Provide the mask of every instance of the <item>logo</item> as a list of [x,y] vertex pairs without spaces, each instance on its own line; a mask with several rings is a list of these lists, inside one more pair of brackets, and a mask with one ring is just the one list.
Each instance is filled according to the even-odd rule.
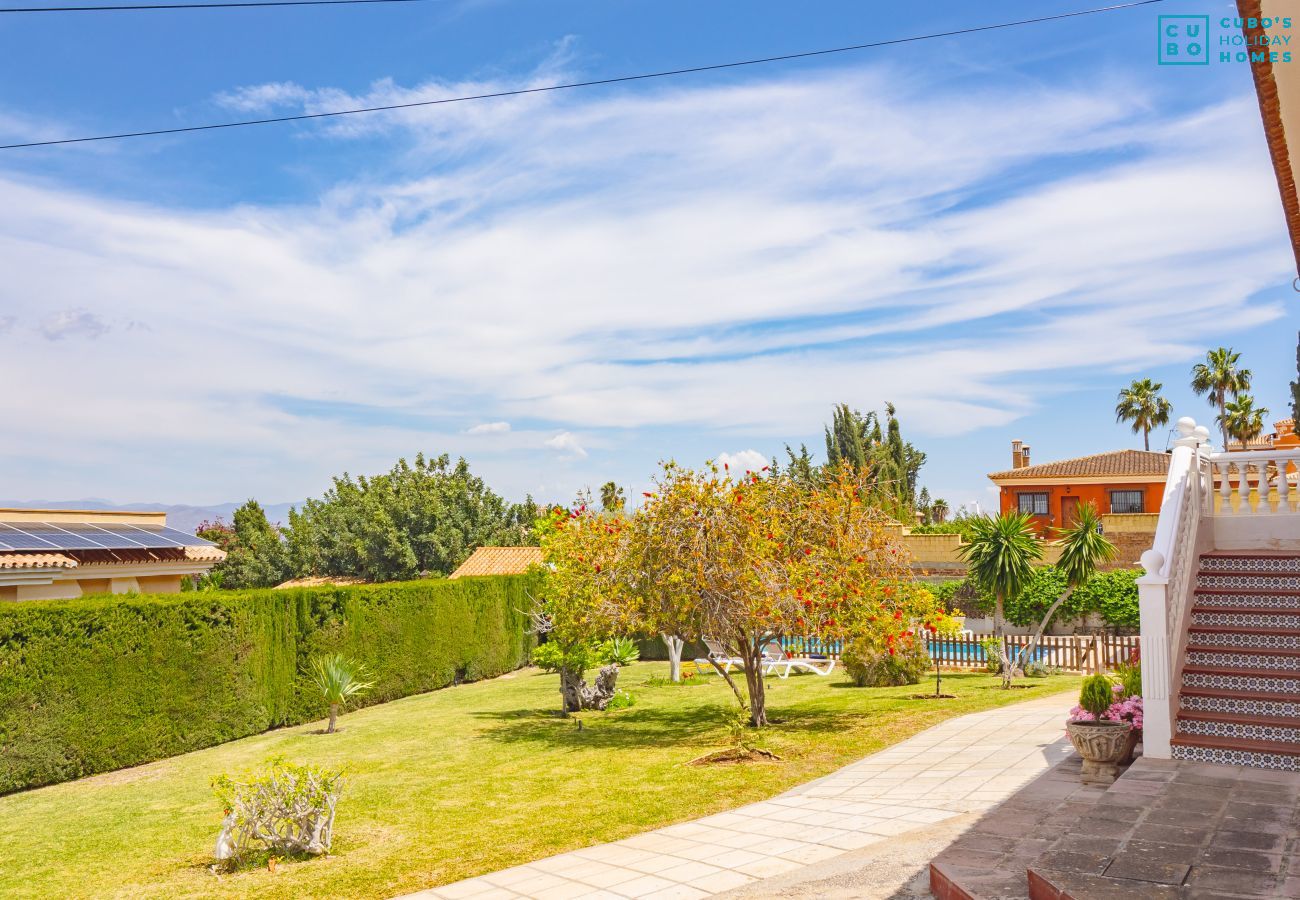
[[1210,60],[1208,44],[1209,32],[1209,15],[1163,15],[1158,17],[1158,65],[1209,65]]

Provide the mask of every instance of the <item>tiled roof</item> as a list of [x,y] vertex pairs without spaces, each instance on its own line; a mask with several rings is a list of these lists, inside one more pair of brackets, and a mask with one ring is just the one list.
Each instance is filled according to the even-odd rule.
[[1171,455],[1162,452],[1129,450],[1119,450],[992,473],[988,477],[993,480],[1006,479],[1030,479],[1044,477],[1100,477],[1111,476],[1138,477],[1149,476],[1153,478],[1167,476]]
[[0,553],[0,569],[41,568],[75,568],[78,564],[75,560],[65,555],[54,553]]
[[531,546],[518,546],[514,547],[479,547],[473,553],[449,578],[473,576],[522,574],[532,565],[542,563],[543,559],[540,548]]

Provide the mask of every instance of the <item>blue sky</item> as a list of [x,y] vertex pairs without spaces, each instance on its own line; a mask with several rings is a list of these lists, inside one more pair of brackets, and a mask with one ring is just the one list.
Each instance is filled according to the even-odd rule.
[[[212,503],[255,496],[271,503],[319,494],[335,472],[373,473],[414,452],[465,454],[502,494],[561,500],[611,477],[639,491],[661,457],[755,459],[804,442],[817,451],[832,403],[899,408],[907,436],[930,455],[922,482],[956,506],[993,497],[983,474],[1006,467],[1012,437],[1031,443],[1038,461],[1141,444],[1112,418],[1115,392],[1135,376],[1162,380],[1177,412],[1208,420],[1210,408],[1187,390],[1187,371],[1208,346],[1233,345],[1256,374],[1258,400],[1282,417],[1295,369],[1295,276],[1248,70],[1239,64],[1178,69],[1154,65],[1157,14],[1232,15],[1231,3],[1169,3],[1030,27],[722,73],[300,124],[0,154],[0,411],[0,496]],[[924,4],[436,0],[402,5],[239,11],[0,16],[0,143],[391,103],[693,65],[946,30],[1081,8],[1087,3]]]

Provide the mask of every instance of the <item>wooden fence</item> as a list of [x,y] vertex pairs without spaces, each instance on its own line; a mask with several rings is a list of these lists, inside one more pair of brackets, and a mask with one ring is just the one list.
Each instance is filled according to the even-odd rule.
[[[1099,635],[1043,636],[1032,657],[1047,665],[1071,671],[1087,672],[1110,671],[1118,664],[1130,658],[1137,649],[1139,641],[1137,636]],[[993,635],[964,632],[959,635],[931,638],[926,642],[930,654],[942,667],[975,668],[985,666],[986,656],[983,644]],[[842,648],[839,642],[824,642],[814,638],[785,637],[781,644],[792,655],[816,655],[837,659]],[[1013,654],[1029,644],[1029,635],[1013,635],[1008,638]]]

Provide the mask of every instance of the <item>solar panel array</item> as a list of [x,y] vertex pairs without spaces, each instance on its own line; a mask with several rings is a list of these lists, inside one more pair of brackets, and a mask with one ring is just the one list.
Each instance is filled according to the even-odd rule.
[[141,526],[125,524],[54,523],[25,522],[0,522],[0,551],[55,552],[53,551],[171,549],[191,546],[212,546],[211,542],[172,528],[157,526]]

